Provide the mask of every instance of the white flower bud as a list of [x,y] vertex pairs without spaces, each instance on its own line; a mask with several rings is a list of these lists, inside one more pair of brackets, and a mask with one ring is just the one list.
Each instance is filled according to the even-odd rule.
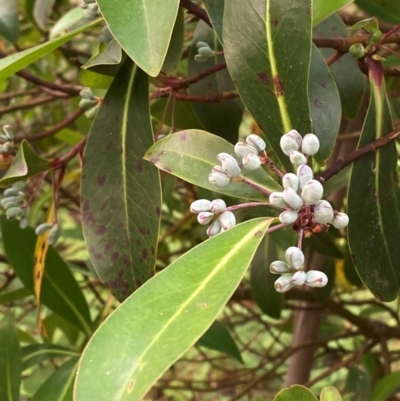
[[281,261],[275,261],[271,263],[269,269],[272,274],[283,274],[288,273],[292,270],[290,268],[285,262]]
[[61,232],[60,228],[58,224],[54,224],[49,233],[49,235],[47,241],[49,245],[55,245],[58,241],[60,237]]
[[211,202],[209,200],[205,199],[200,199],[193,202],[190,207],[190,211],[193,213],[197,213],[210,211],[211,206]]
[[294,285],[299,286],[303,285],[305,283],[307,275],[306,276],[306,272],[302,271],[298,271],[294,273],[292,277],[292,281],[291,281]]
[[299,152],[294,150],[295,151],[290,152],[289,156],[291,163],[295,166],[306,164],[307,160],[306,156]]
[[210,205],[210,209],[209,210],[214,213],[219,213],[223,212],[226,208],[226,203],[221,199],[214,199],[211,203]]
[[248,154],[252,154],[257,155],[258,153],[257,149],[256,149],[252,146],[242,142],[239,142],[235,144],[234,150],[236,155],[241,158]]
[[298,151],[300,146],[296,140],[291,135],[287,134],[286,134],[281,137],[280,142],[280,146],[282,150],[285,155],[289,156],[292,151]]
[[296,191],[291,188],[285,188],[283,192],[283,198],[286,203],[293,209],[298,209],[303,206],[303,201],[300,196],[296,193]]
[[226,153],[219,153],[217,156],[218,160],[221,162],[223,170],[225,171],[230,178],[236,178],[240,175],[241,171],[241,170],[237,161],[234,157]]
[[261,161],[258,155],[250,154],[248,154],[244,156],[242,162],[244,167],[249,170],[255,170],[261,166]]
[[306,183],[314,178],[314,175],[312,169],[307,165],[306,164],[298,166],[297,171],[297,175],[299,182],[299,189],[303,189]]
[[297,247],[292,246],[287,249],[285,253],[285,257],[290,266],[297,270],[301,268],[301,267],[304,263],[305,258],[303,252]]
[[306,134],[303,138],[301,148],[303,153],[307,155],[315,155],[318,151],[320,147],[320,142],[317,136],[313,134]]
[[323,287],[327,284],[328,280],[328,278],[324,272],[313,270],[311,270],[306,273],[306,279],[305,284],[311,287]]
[[304,202],[305,203],[309,205],[313,205],[320,201],[323,195],[323,187],[321,183],[319,181],[315,180],[309,180],[305,185],[302,191],[301,196]]
[[222,228],[220,222],[216,218],[210,225],[207,230],[207,235],[210,237],[212,237],[220,233]]
[[287,208],[290,206],[284,201],[283,196],[283,192],[272,192],[269,197],[269,202],[273,205],[271,206],[282,208]]
[[324,224],[331,223],[334,216],[333,210],[332,207],[329,202],[325,200],[321,200],[316,204],[314,208],[314,212],[315,220],[319,223]]
[[11,126],[9,125],[5,125],[3,126],[3,130],[5,134],[5,135],[9,141],[12,141],[14,138],[14,133]]
[[295,191],[299,190],[298,189],[299,182],[298,178],[295,174],[291,173],[288,173],[284,175],[282,179],[282,184],[285,189],[290,188],[291,188]]
[[231,180],[221,166],[214,166],[211,172],[208,177],[209,182],[214,185],[218,187],[224,187],[228,185],[231,181]]
[[286,210],[279,215],[279,219],[282,224],[288,225],[292,224],[297,220],[298,216],[298,212],[295,210]]
[[213,220],[214,216],[214,214],[210,212],[202,212],[198,214],[197,218],[198,222],[202,225],[207,225]]
[[296,130],[292,130],[285,134],[291,137],[295,140],[298,145],[298,149],[302,148],[301,147],[302,141],[302,137],[298,131]]
[[48,231],[52,228],[52,224],[46,223],[42,223],[35,228],[35,232],[37,235],[41,235]]
[[247,144],[248,144],[254,147],[259,152],[260,152],[264,151],[266,147],[266,143],[265,142],[262,138],[255,134],[250,134],[246,139]]
[[338,212],[338,213],[335,214],[333,218],[332,223],[335,228],[340,229],[347,227],[347,226],[349,222],[349,218],[347,214]]
[[221,225],[222,229],[223,230],[227,230],[235,226],[236,224],[236,220],[235,216],[232,212],[228,211],[226,211],[219,215],[218,219]]
[[291,289],[294,285],[292,282],[292,276],[288,275],[290,276],[282,276],[277,279],[274,284],[274,286],[277,292],[282,293],[283,293]]

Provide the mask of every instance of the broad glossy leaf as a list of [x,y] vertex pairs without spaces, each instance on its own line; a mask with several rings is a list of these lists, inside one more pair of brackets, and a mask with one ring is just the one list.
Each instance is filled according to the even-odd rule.
[[11,42],[15,43],[18,39],[19,33],[19,27],[18,8],[16,0],[0,0],[0,36],[2,36]]
[[351,366],[349,369],[346,381],[345,390],[345,394],[351,394],[350,401],[364,401],[370,399],[370,376],[368,372],[364,367],[360,366]]
[[79,34],[89,29],[99,23],[101,19],[97,19],[86,24],[68,33],[26,50],[14,54],[0,60],[0,81],[12,75],[50,53]]
[[[365,77],[358,67],[356,59],[349,54],[345,54],[333,63],[330,67],[332,73],[335,79],[340,96],[342,105],[342,112],[345,117],[352,120],[357,114],[364,96]],[[349,35],[346,26],[338,15],[334,14],[322,22],[314,29],[313,34],[318,37],[326,38],[343,37],[347,38]],[[325,59],[333,54],[334,50],[326,48],[321,48],[320,51]],[[324,2],[327,4],[330,2]]]
[[[204,242],[186,253],[132,294],[102,325],[89,342],[81,358],[75,389],[75,401],[86,401],[91,398],[100,401],[124,401],[141,399],[153,384],[186,350],[190,348],[208,328],[219,314],[241,280],[271,220],[262,218],[243,223]],[[100,387],[94,377],[101,378],[102,384]],[[115,330],[116,326],[123,329]]]
[[182,52],[184,40],[185,27],[183,9],[179,8],[177,17],[176,19],[169,46],[162,68],[162,72],[168,75],[175,75],[178,69],[179,63],[182,57]]
[[355,0],[356,4],[362,9],[372,16],[375,16],[380,19],[388,22],[394,24],[400,24],[400,2],[397,0]]
[[75,24],[83,18],[83,11],[82,7],[78,6],[73,8],[64,14],[62,16],[54,25],[50,30],[49,34],[49,38],[52,39],[69,29]]
[[74,380],[78,363],[78,358],[73,358],[54,371],[54,373],[50,376],[45,381],[36,392],[31,401],[73,401],[73,388]]
[[41,157],[35,152],[27,141],[23,139],[12,163],[4,175],[0,180],[0,187],[5,187],[10,185],[15,182],[28,178],[43,172],[51,168],[51,161]]
[[[153,77],[157,76],[161,69],[167,53],[178,11],[179,0],[97,0],[101,12],[109,27],[113,35],[131,59],[143,70],[149,75]],[[159,21],[162,17],[162,23]]]
[[221,322],[215,321],[210,327],[202,336],[197,342],[196,345],[200,346],[221,352],[231,356],[237,360],[238,362],[243,363],[242,357],[237,345],[228,330]]
[[400,385],[400,371],[396,371],[386,376],[377,383],[374,388],[371,395],[371,401],[377,401],[386,400],[397,388],[397,392]]
[[203,0],[203,3],[215,31],[221,44],[223,43],[223,22],[224,4],[225,0]]
[[[42,283],[41,296],[41,302],[87,334],[90,334],[92,330],[92,325],[88,306],[79,286],[65,262],[56,251],[53,247],[49,247],[46,257],[45,269]],[[3,216],[1,219],[1,230],[5,251],[10,263],[18,277],[33,294],[34,290],[33,269],[33,257],[37,237],[33,229],[29,227],[23,230],[19,229],[19,221],[9,221]]]
[[146,151],[153,144],[153,135],[150,122],[148,92],[148,76],[128,59],[120,69],[105,97],[91,128],[84,156],[82,179],[82,221],[84,234],[93,265],[102,280],[119,300],[123,300],[148,279],[154,267],[161,209],[161,200],[159,174],[156,168],[142,159]]
[[279,392],[275,397],[273,401],[317,401],[317,399],[311,391],[305,387],[298,385],[293,385],[288,389],[284,389]]
[[[242,117],[244,107],[240,97],[217,103],[211,103],[193,102],[194,109],[207,131],[222,137],[234,144],[238,142],[238,132]],[[218,52],[222,50],[217,38],[212,28],[202,21],[200,21],[195,31],[188,62],[188,76],[193,76],[199,74],[205,70],[224,60],[223,55],[216,55],[210,58],[205,63],[198,63],[193,59],[197,53],[196,43],[201,41],[209,44],[210,48]],[[203,79],[196,83],[189,86],[188,91],[189,95],[203,96],[207,96],[219,93],[232,91],[236,88],[226,68]]]
[[[267,198],[262,193],[244,183],[230,183],[227,187],[219,188],[209,183],[208,177],[213,166],[219,164],[217,157],[218,153],[225,152],[234,155],[234,146],[222,138],[201,130],[187,130],[170,135],[154,144],[146,153],[144,158],[152,162],[160,169],[183,179],[195,185],[223,194],[235,197],[254,200],[264,200]],[[252,171],[243,169],[242,174],[254,183],[270,191],[277,191],[281,188],[262,168]]]
[[339,391],[334,387],[333,386],[329,386],[324,388],[323,388],[320,394],[320,401],[342,401],[342,398]]
[[4,316],[0,322],[0,400],[9,401],[19,401],[19,390],[21,378],[21,353],[16,329],[14,316],[10,313],[9,313]]
[[355,0],[328,0],[330,1],[322,0],[313,0],[313,25],[315,26],[317,25],[342,7],[348,4],[353,2]]
[[[374,152],[364,156],[354,164],[351,176],[348,195],[348,213],[350,220],[348,230],[349,243],[354,264],[363,282],[378,299],[384,301],[391,301],[397,297],[400,286],[400,254],[399,250],[400,228],[400,209],[398,191],[398,179],[396,170],[397,162],[396,144],[392,141],[387,145]],[[375,62],[371,60],[368,65],[370,69],[369,73],[371,90],[370,103],[358,146],[361,147],[386,134],[392,130],[392,123],[382,67],[379,62]]]
[[341,120],[341,106],[339,93],[336,84],[329,68],[326,64],[324,59],[316,46],[313,45],[310,70],[309,85],[309,98],[312,122],[313,129],[312,132],[318,136],[320,143],[320,150],[313,158],[321,165],[328,159],[334,147],[339,129]]
[[223,32],[224,44],[224,53],[230,74],[244,103],[260,126],[273,150],[288,171],[293,169],[288,157],[283,154],[279,144],[282,135],[292,129],[296,129],[303,135],[311,131],[310,111],[308,100],[308,83],[311,52],[311,0],[293,2],[289,0],[274,1],[270,0],[230,0],[225,3]]

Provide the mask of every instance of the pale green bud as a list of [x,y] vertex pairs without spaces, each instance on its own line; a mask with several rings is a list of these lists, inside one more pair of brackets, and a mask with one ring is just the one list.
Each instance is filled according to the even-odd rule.
[[42,223],[36,227],[35,232],[37,235],[41,235],[50,230],[53,226],[52,224],[46,223]]
[[9,125],[5,125],[4,127],[3,125],[3,130],[5,134],[5,135],[9,141],[12,141],[14,139],[14,135],[15,136],[11,126]]
[[54,245],[59,239],[61,232],[58,224],[54,224],[49,233],[48,241],[47,241],[49,245]]
[[198,49],[202,47],[209,47],[208,43],[202,41],[198,41],[196,44],[196,46]]
[[203,55],[201,56],[211,57],[216,53],[209,47],[203,46],[205,47],[202,47],[198,48],[198,54]]
[[207,61],[208,61],[209,57],[197,54],[194,57],[195,62],[199,63],[203,63]]
[[14,188],[11,187],[6,189],[3,194],[4,197],[18,197],[19,195],[19,191]]
[[8,218],[19,217],[23,215],[23,209],[17,206],[18,207],[12,207],[7,209],[6,211],[6,215]]

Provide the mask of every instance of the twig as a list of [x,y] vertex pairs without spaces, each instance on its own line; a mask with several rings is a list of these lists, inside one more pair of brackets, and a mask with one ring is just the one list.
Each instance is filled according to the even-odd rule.
[[229,100],[233,99],[239,96],[237,90],[232,90],[234,91],[230,91],[201,96],[202,95],[190,95],[178,93],[173,94],[174,99],[184,101],[204,103],[220,103]]
[[338,51],[335,51],[334,53],[325,60],[327,65],[329,66],[339,59],[339,58],[344,54]]
[[54,101],[55,98],[52,96],[41,96],[43,97],[29,99],[25,102],[17,104],[13,104],[2,108],[0,108],[0,115],[13,112],[15,111],[24,110],[31,108],[48,103]]
[[86,136],[76,145],[68,152],[63,156],[59,158],[56,158],[52,161],[51,166],[54,170],[55,169],[61,168],[68,164],[68,162],[74,158],[77,155],[82,152],[86,144],[87,140],[87,136]]
[[186,9],[188,13],[192,14],[196,16],[200,19],[204,21],[206,23],[211,27],[212,26],[209,18],[205,10],[200,7],[196,4],[195,4],[190,0],[180,0],[180,6]]

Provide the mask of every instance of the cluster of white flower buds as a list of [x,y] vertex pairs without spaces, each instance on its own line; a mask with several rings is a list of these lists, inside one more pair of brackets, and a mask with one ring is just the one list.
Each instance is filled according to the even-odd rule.
[[20,219],[20,227],[23,229],[27,227],[29,223],[28,218],[29,212],[29,208],[25,207],[25,195],[24,190],[26,187],[26,182],[20,181],[15,183],[10,187],[4,190],[3,197],[0,202],[5,211],[5,213],[8,219]]
[[37,235],[41,235],[49,231],[49,235],[48,236],[47,241],[49,245],[53,245],[59,240],[61,233],[60,227],[59,227],[58,223],[51,224],[47,223],[43,223],[41,224],[40,224],[36,227],[35,232]]
[[[265,151],[266,145],[263,139],[253,133],[246,138],[246,143],[240,142],[236,143],[234,150],[237,156],[242,159],[242,167],[248,170],[254,170],[260,167],[264,158],[266,157]],[[214,166],[208,177],[210,183],[220,187],[224,187],[230,184],[235,179],[239,177],[241,173],[241,167],[236,159],[231,155],[227,153],[221,153],[216,156],[221,163],[221,166],[218,165]]]
[[211,201],[204,199],[200,199],[193,202],[190,207],[190,211],[193,213],[198,214],[197,218],[198,222],[202,225],[209,225],[207,232],[208,236],[212,237],[216,235],[221,232],[225,231],[233,227],[236,223],[236,219],[234,214],[230,211],[226,210],[226,203],[221,199],[215,199]]
[[89,20],[93,20],[98,18],[100,15],[99,8],[96,2],[96,0],[82,0],[80,5],[84,10],[84,17]]
[[197,51],[198,53],[194,56],[194,60],[198,63],[203,63],[207,61],[207,60],[215,55],[215,51],[211,49],[208,43],[201,41],[200,41],[196,43]]
[[280,261],[275,261],[270,264],[270,272],[274,274],[281,274],[281,276],[276,280],[274,284],[276,291],[283,293],[295,286],[299,286],[306,285],[312,287],[324,287],[328,281],[326,274],[320,271],[314,270],[310,270],[306,273],[302,268],[305,260],[303,252],[297,247],[292,246],[286,250],[285,255],[286,262]]

